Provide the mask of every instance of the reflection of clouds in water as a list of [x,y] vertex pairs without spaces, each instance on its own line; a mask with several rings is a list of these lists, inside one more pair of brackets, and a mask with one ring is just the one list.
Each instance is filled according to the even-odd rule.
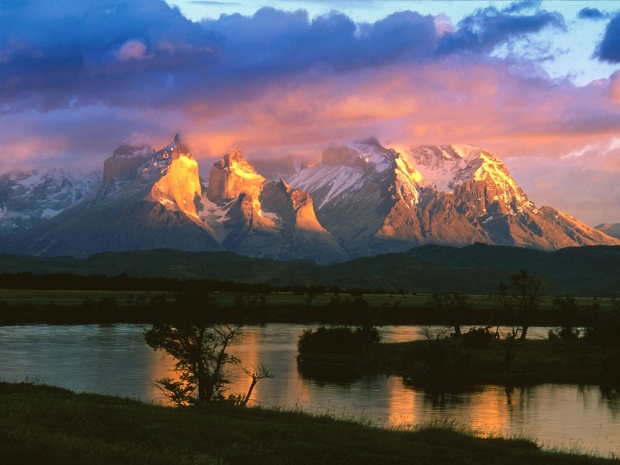
[[[612,393],[603,395],[597,386],[549,385],[508,389],[501,386],[486,386],[467,392],[435,394],[413,389],[397,377],[355,378],[340,384],[317,381],[311,376],[300,376],[296,359],[296,345],[299,335],[308,326],[281,324],[245,327],[246,337],[231,348],[231,353],[240,358],[246,368],[266,363],[276,374],[276,378],[260,380],[255,389],[251,404],[292,408],[299,407],[315,413],[329,413],[339,416],[374,420],[376,424],[391,427],[408,427],[432,421],[453,421],[476,430],[483,436],[500,434],[534,436],[542,444],[550,446],[571,447],[575,445],[587,451],[620,453],[620,395]],[[91,326],[38,326],[0,327],[0,380],[21,381],[26,377],[80,391],[88,391],[149,399],[165,399],[152,380],[168,376],[175,377],[173,359],[148,347],[143,339],[143,328],[136,325],[121,325]],[[418,328],[406,326],[384,326],[385,339],[395,341],[409,340],[420,333]],[[242,371],[236,368],[231,373],[233,381],[231,392],[246,393],[250,380]]]

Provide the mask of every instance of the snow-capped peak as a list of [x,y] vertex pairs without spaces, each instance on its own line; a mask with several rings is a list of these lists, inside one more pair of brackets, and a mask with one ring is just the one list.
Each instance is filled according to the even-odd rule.
[[406,151],[416,168],[421,174],[421,178],[418,184],[422,187],[431,187],[444,192],[453,192],[460,186],[469,181],[482,181],[489,182],[498,187],[503,201],[508,204],[514,198],[518,204],[517,208],[521,208],[526,205],[535,208],[511,176],[504,163],[487,151],[471,145],[438,145],[412,147]]
[[463,183],[470,180],[484,180],[490,172],[494,172],[496,179],[501,171],[501,178],[509,178],[510,176],[502,162],[489,153],[479,148],[469,145],[438,145],[436,146],[418,146],[406,150],[407,154],[411,159],[416,169],[420,172],[421,176],[419,183],[422,187],[432,187],[440,191],[450,192]]
[[85,173],[80,171],[67,169],[39,169],[26,172],[14,171],[0,175],[0,234],[29,228],[73,206],[87,196],[101,180],[101,176],[97,173]]
[[350,147],[356,150],[364,161],[376,171],[380,173],[386,170],[394,167],[395,161],[400,155],[392,149],[388,149],[382,146],[376,138],[370,138],[353,144]]

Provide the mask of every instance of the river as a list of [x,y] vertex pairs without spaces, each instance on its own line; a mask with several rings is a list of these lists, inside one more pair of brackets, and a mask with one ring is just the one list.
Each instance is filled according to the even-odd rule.
[[[337,383],[312,379],[299,372],[295,356],[298,336],[311,325],[268,324],[261,326],[250,326],[245,329],[245,338],[231,350],[247,366],[266,364],[276,373],[276,378],[260,380],[254,392],[252,402],[259,405],[301,409],[315,413],[326,413],[345,418],[352,418],[387,427],[406,428],[428,422],[452,421],[475,430],[482,436],[498,435],[523,436],[534,439],[544,447],[620,456],[620,395],[603,395],[597,386],[552,385],[507,389],[502,386],[479,386],[467,392],[438,394],[412,388],[397,377],[382,376],[363,379],[342,380]],[[25,380],[58,385],[72,390],[116,395],[162,402],[163,396],[152,380],[172,374],[173,363],[170,358],[152,350],[144,342],[142,325],[111,325],[50,326],[42,325],[0,327],[0,380],[21,382]],[[420,339],[419,328],[412,326],[385,326],[383,330],[383,341],[390,342]],[[237,367],[232,373],[232,392],[246,392],[250,379]],[[536,338],[546,336],[545,328],[532,328],[528,337]]]

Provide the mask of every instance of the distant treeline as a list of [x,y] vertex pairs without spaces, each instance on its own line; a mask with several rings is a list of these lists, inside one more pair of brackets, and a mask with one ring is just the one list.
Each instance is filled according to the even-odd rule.
[[297,295],[316,295],[328,292],[345,292],[355,296],[360,296],[365,293],[386,294],[387,290],[377,289],[342,289],[337,286],[330,287],[319,285],[283,285],[275,286],[264,283],[247,283],[230,280],[210,279],[197,279],[181,280],[173,278],[155,277],[133,277],[124,273],[114,276],[108,276],[99,274],[85,275],[66,273],[42,274],[35,274],[31,272],[22,272],[18,273],[0,273],[0,288],[6,289],[35,290],[99,290],[122,291],[177,292],[220,292],[268,294],[272,292],[290,292]]

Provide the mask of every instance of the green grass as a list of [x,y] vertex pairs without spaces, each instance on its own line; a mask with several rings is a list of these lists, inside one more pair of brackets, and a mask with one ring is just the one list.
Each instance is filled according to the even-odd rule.
[[134,302],[140,296],[144,296],[146,300],[158,295],[165,295],[172,300],[173,292],[133,291],[91,290],[44,290],[0,289],[0,300],[9,304],[18,306],[23,305],[44,306],[51,303],[53,304],[67,306],[78,306],[82,304],[84,300],[90,299],[96,302],[101,298],[115,299],[119,305],[131,305],[130,302]]
[[327,416],[312,416],[300,413],[252,408],[240,408],[219,404],[200,409],[163,407],[115,397],[73,393],[63,389],[45,386],[0,383],[0,463],[13,464],[209,464],[322,464],[493,464],[611,464],[619,461],[539,450],[534,443],[523,439],[481,439],[450,425],[432,425],[412,431],[392,431],[340,420]]
[[[134,302],[138,297],[143,296],[147,299],[160,295],[165,295],[169,300],[174,300],[174,293],[169,291],[142,291],[138,290],[130,291],[106,290],[40,290],[4,289],[0,288],[0,300],[13,305],[44,305],[50,303],[61,305],[79,305],[86,299],[98,300],[102,298],[115,298],[119,305],[126,305]],[[298,295],[282,292],[272,292],[266,295],[266,304],[268,308],[292,306],[306,306],[319,307],[327,305],[335,298],[345,301],[353,301],[357,298],[347,293],[341,293],[336,296],[332,293],[318,294],[309,301],[307,295]],[[363,299],[367,301],[370,306],[376,308],[397,307],[407,309],[414,309],[427,310],[433,294],[424,293],[420,294],[409,294],[389,293],[387,294],[362,294]],[[496,296],[482,295],[468,295],[467,303],[477,310],[490,310],[499,308],[499,304]],[[230,292],[220,292],[213,294],[215,302],[223,306],[233,306],[238,293]],[[554,297],[544,296],[541,299],[541,312],[548,312],[552,309]],[[612,298],[597,298],[601,309],[606,310],[612,308]],[[575,300],[582,307],[592,304],[593,300],[589,297],[579,297]]]

